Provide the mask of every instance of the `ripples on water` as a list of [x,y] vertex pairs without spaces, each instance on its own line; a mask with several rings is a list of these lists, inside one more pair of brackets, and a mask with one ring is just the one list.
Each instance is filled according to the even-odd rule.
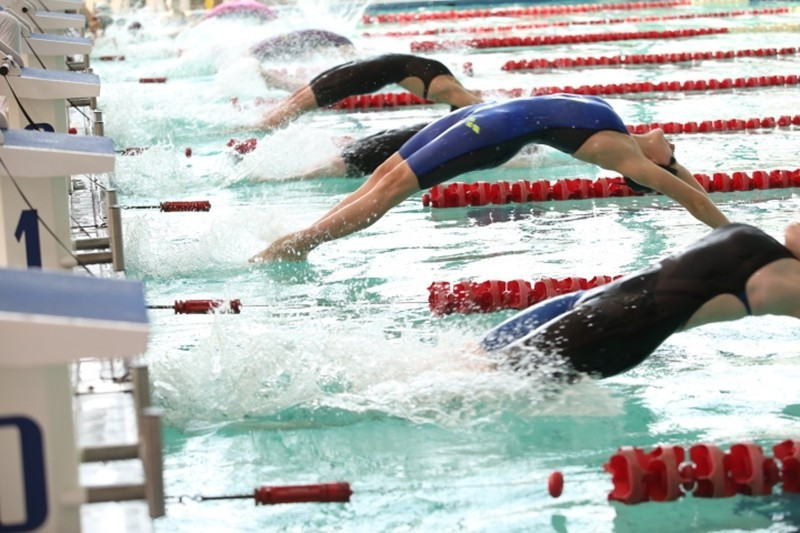
[[[94,63],[102,78],[106,132],[118,145],[151,147],[138,156],[118,158],[114,181],[124,205],[152,205],[171,199],[211,199],[211,213],[124,212],[128,275],[144,279],[149,301],[162,304],[189,298],[241,298],[242,315],[176,316],[169,311],[153,311],[149,358],[156,402],[166,410],[166,479],[169,494],[248,492],[259,484],[351,479],[357,494],[349,506],[289,506],[253,509],[236,503],[171,505],[159,529],[195,531],[221,524],[238,531],[285,530],[670,531],[677,523],[687,530],[775,529],[797,521],[792,501],[776,498],[686,502],[621,508],[604,502],[611,484],[601,465],[619,445],[691,444],[705,439],[726,444],[751,438],[767,446],[797,434],[798,327],[796,321],[756,317],[675,335],[642,366],[614,379],[560,388],[545,380],[485,370],[486,362],[468,351],[488,329],[511,314],[431,317],[425,288],[434,280],[497,279],[614,275],[639,269],[705,234],[705,228],[664,198],[630,198],[430,211],[414,196],[362,233],[321,247],[302,264],[252,266],[246,259],[280,235],[310,223],[359,185],[359,180],[341,178],[286,183],[281,180],[336,153],[336,139],[434,119],[447,111],[441,106],[388,110],[311,113],[272,135],[240,130],[260,113],[255,98],[276,99],[286,93],[265,88],[246,49],[257,41],[291,28],[321,27],[349,35],[363,54],[407,50],[412,39],[365,38],[357,25],[362,5],[344,4],[346,13],[324,13],[322,4],[300,1],[275,22],[261,25],[219,20],[187,28],[179,22],[137,13],[116,25],[96,44],[95,55],[125,53],[126,62]],[[795,46],[793,33],[740,34],[678,41],[623,41],[586,47],[437,54],[468,86],[484,89],[594,83],[796,73],[798,58],[670,65],[659,67],[506,73],[498,69],[507,59]],[[630,123],[776,116],[795,111],[796,88],[772,88],[708,94],[624,95],[608,99]],[[694,172],[797,168],[796,129],[766,132],[675,136],[678,159]],[[777,237],[800,210],[797,189],[713,195],[731,219],[756,224]],[[463,176],[463,180],[593,178],[609,174],[544,147],[517,167]],[[560,501],[547,498],[544,485],[549,470],[564,469],[568,488]],[[258,138],[258,149],[242,158],[226,146],[230,139]],[[324,56],[302,62],[303,72],[319,71],[341,60]],[[705,27],[724,22],[705,18],[702,23],[676,20],[676,27]],[[140,85],[137,78],[167,75],[166,85]],[[461,77],[461,63],[473,61],[476,77]],[[136,18],[144,30],[133,36],[125,28]],[[748,17],[723,21],[736,26],[757,23]],[[301,70],[288,61],[272,67]],[[462,26],[483,25],[481,20],[456,22]]]

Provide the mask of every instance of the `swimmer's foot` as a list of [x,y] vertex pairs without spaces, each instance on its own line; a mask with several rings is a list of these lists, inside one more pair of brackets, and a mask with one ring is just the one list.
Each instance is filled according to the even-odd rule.
[[277,240],[264,250],[249,259],[250,263],[275,262],[291,262],[302,261],[307,258],[308,251],[298,248],[290,235]]

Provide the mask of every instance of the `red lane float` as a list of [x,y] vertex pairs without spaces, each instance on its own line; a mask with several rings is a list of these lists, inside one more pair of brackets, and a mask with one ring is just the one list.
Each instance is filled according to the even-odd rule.
[[348,482],[331,483],[308,485],[261,487],[254,490],[254,499],[257,505],[269,505],[293,503],[324,503],[339,502],[344,503],[349,502],[353,493]]
[[509,60],[500,69],[510,71],[540,69],[548,69],[581,68],[599,66],[606,66],[673,63],[706,60],[716,60],[746,57],[768,57],[798,54],[797,47],[786,47],[781,49],[773,48],[750,49],[734,51],[714,51],[647,54],[638,54],[592,57],[567,57],[552,59],[537,58],[529,60]]
[[[797,85],[800,81],[800,75],[783,75],[755,76],[750,77],[697,80],[648,82],[638,82],[615,84],[603,84],[557,87],[559,86],[534,88],[531,92],[531,96],[559,93],[586,94],[591,95],[606,95],[653,92],[670,92],[713,91],[759,87],[791,85]],[[511,89],[511,96],[521,96],[526,92],[522,89]]]
[[564,27],[580,25],[606,25],[639,23],[660,22],[672,20],[682,20],[702,18],[725,18],[741,16],[749,16],[769,14],[784,14],[793,11],[788,8],[768,8],[764,9],[758,9],[705,13],[686,13],[674,15],[652,16],[634,16],[622,18],[607,18],[587,20],[573,20],[542,23],[532,23],[478,27],[453,27],[433,28],[422,30],[393,31],[376,33],[364,32],[363,37],[403,37],[427,35],[437,35],[449,33],[495,33],[556,27]]
[[101,61],[121,61],[125,60],[125,56],[123,55],[102,55],[97,58]]
[[143,84],[166,83],[167,79],[166,77],[141,77],[143,78],[139,78],[139,83]]
[[492,17],[503,17],[548,16],[578,13],[601,12],[624,10],[656,9],[690,5],[692,0],[665,0],[661,1],[593,4],[565,5],[542,6],[519,8],[471,9],[413,13],[396,13],[373,15],[363,15],[362,24],[374,24],[404,22],[411,22]]
[[[626,185],[622,176],[594,180],[584,179],[560,179],[553,183],[546,180],[533,181],[521,180],[514,183],[503,181],[492,183],[481,181],[472,183],[454,182],[435,186],[422,195],[423,206],[437,208],[495,205],[519,203],[616,197],[641,196]],[[800,169],[789,170],[777,169],[771,171],[757,170],[749,174],[742,172],[734,172],[730,174],[719,172],[710,175],[701,173],[694,174],[695,179],[709,192],[727,192],[796,187],[800,187]]]
[[467,48],[484,49],[518,47],[529,47],[571,44],[593,43],[643,39],[653,40],[660,39],[680,39],[730,33],[730,28],[701,28],[697,29],[661,30],[648,30],[632,32],[611,32],[592,34],[558,35],[542,35],[519,37],[504,37],[478,38],[459,40],[425,41],[415,41],[410,44],[410,51],[415,52],[423,52]]
[[692,121],[684,123],[672,122],[660,123],[656,122],[648,124],[627,125],[628,132],[640,134],[659,128],[668,134],[680,134],[703,133],[750,130],[755,129],[773,129],[777,127],[785,128],[795,125],[800,125],[800,115],[783,115],[779,117],[768,117],[741,119],[728,119],[706,120],[698,122]]
[[404,92],[405,93],[381,93],[351,96],[341,100],[329,106],[330,109],[345,110],[367,109],[391,107],[402,107],[416,105],[430,105],[435,103],[419,97],[413,94]]
[[[231,138],[226,144],[226,146],[243,155],[251,152],[255,150],[258,142],[257,138],[250,138],[243,140],[232,139]],[[116,152],[124,156],[138,155],[149,149],[149,147],[127,147]],[[184,155],[188,158],[193,155],[193,149],[187,146],[184,150]]]
[[428,296],[429,308],[433,314],[439,315],[481,313],[489,313],[507,309],[523,309],[554,296],[592,288],[609,283],[618,277],[599,275],[590,279],[577,277],[559,279],[553,278],[546,278],[533,282],[520,279],[507,281],[489,280],[480,282],[462,281],[454,284],[444,281],[435,281],[428,286],[429,298]]
[[353,493],[348,482],[327,483],[287,486],[263,486],[255,488],[251,494],[240,494],[216,496],[198,496],[194,498],[199,501],[211,501],[252,499],[256,505],[270,505],[300,503],[348,503]]
[[226,146],[231,148],[240,154],[244,155],[251,152],[255,150],[258,142],[256,138],[248,138],[248,139],[240,141],[236,139],[231,139],[227,142]]
[[203,200],[201,201],[168,201],[162,202],[158,205],[143,205],[121,206],[125,209],[158,209],[163,212],[205,212],[210,211],[211,205],[209,201]]
[[548,492],[551,497],[557,498],[561,495],[563,491],[564,481],[563,474],[559,471],[553,471],[548,478]]
[[613,487],[608,496],[609,500],[619,501],[628,505],[651,501],[674,501],[688,494],[703,498],[724,498],[739,494],[753,496],[771,495],[774,485],[782,482],[782,491],[796,493],[800,491],[797,481],[800,477],[800,441],[787,440],[772,447],[775,458],[765,456],[762,448],[752,443],[739,443],[732,445],[727,453],[712,444],[699,444],[689,447],[688,462],[682,446],[661,446],[648,453],[636,447],[621,447],[604,465],[604,470],[611,474]]
[[[561,93],[592,95],[611,95],[656,92],[723,91],[761,87],[796,85],[800,82],[800,76],[792,74],[750,77],[698,80],[624,83],[616,84],[600,84],[575,86],[560,86],[538,87],[530,90],[519,88],[476,91],[483,96],[498,95],[513,98]],[[346,110],[369,109],[418,105],[431,105],[435,103],[408,93],[376,93],[348,97],[331,105],[327,109]]]
[[160,211],[165,212],[205,212],[210,211],[211,205],[210,201],[167,201],[159,203],[159,207]]
[[149,147],[127,147],[118,151],[119,155],[127,156],[138,155],[149,149]]
[[781,467],[780,476],[783,484],[782,488],[784,492],[800,493],[800,441],[787,440],[773,446],[773,453],[778,460],[781,461]]
[[200,314],[221,313],[240,314],[242,305],[240,300],[236,299],[228,301],[223,300],[201,299],[193,300],[176,300],[172,306],[151,306],[155,309],[169,308],[174,310],[175,314]]

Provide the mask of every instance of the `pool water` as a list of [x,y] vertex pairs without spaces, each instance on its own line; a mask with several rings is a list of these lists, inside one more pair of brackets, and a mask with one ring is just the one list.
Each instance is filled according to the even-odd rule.
[[[180,315],[153,309],[149,353],[155,401],[165,411],[165,484],[170,501],[166,516],[155,522],[158,531],[795,531],[800,523],[800,500],[793,494],[704,500],[690,496],[676,502],[627,506],[606,501],[613,484],[602,465],[621,446],[683,445],[753,441],[765,447],[800,435],[800,323],[787,318],[763,317],[707,326],[671,337],[642,365],[618,377],[558,389],[541,380],[492,371],[468,348],[513,311],[437,317],[427,307],[430,282],[623,274],[641,268],[706,234],[706,227],[662,197],[620,198],[431,210],[415,194],[365,231],[317,248],[305,262],[253,265],[246,260],[281,235],[309,224],[359,186],[359,179],[333,178],[287,182],[282,179],[336,153],[335,140],[434,119],[446,113],[444,106],[310,113],[269,136],[246,129],[259,113],[255,97],[278,98],[287,93],[265,87],[245,50],[263,37],[301,27],[346,28],[361,54],[407,50],[414,40],[469,38],[469,33],[416,37],[363,36],[410,27],[359,24],[362,5],[312,6],[301,2],[283,7],[282,18],[262,26],[242,21],[212,21],[193,26],[144,14],[130,14],[96,43],[95,55],[125,54],[126,61],[93,63],[102,79],[106,134],[120,147],[150,147],[138,156],[119,156],[113,182],[126,206],[155,205],[164,200],[211,200],[208,213],[161,213],[154,209],[124,212],[127,276],[143,279],[149,302],[162,305],[193,298],[241,299],[242,314]],[[796,46],[796,32],[786,29],[667,40],[638,40],[531,48],[465,49],[426,53],[448,65],[468,87],[483,90],[670,80],[689,80],[798,73],[798,55],[643,66],[506,72],[500,68],[507,60]],[[714,91],[629,94],[607,97],[628,124],[795,115],[800,108],[797,86]],[[796,128],[673,136],[677,158],[692,171],[708,173],[798,168]],[[757,225],[777,238],[800,211],[798,188],[711,195],[730,220]],[[350,503],[254,507],[251,500],[177,502],[178,496],[248,494],[257,486],[312,483],[349,480],[355,493]],[[544,147],[514,167],[468,174],[458,180],[597,178],[609,173]],[[800,23],[800,14],[707,18],[528,30],[548,34],[710,27],[750,28]],[[715,12],[793,5],[789,3],[740,2],[638,10],[635,15]],[[324,56],[269,66],[309,74],[341,62],[342,57]],[[413,29],[509,25],[508,17],[419,23]],[[565,490],[557,500],[547,494],[547,476],[555,469],[564,472]],[[234,155],[226,142],[258,137],[258,149],[244,156]],[[600,12],[570,16],[586,20],[631,15]],[[139,84],[138,78],[166,75],[167,84]],[[125,30],[133,18],[144,26],[136,35]],[[474,78],[461,73],[465,61],[473,62]]]

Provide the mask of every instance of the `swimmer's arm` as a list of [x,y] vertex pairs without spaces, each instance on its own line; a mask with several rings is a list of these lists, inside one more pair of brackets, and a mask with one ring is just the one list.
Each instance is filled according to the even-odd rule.
[[290,91],[294,91],[306,85],[306,82],[298,78],[267,69],[263,65],[259,64],[260,74],[267,85],[273,87]]
[[688,169],[679,163],[676,162],[674,166],[678,173],[678,177],[686,183],[694,188],[700,192],[704,195],[708,197],[708,193]]
[[642,156],[625,160],[614,169],[644,186],[649,187],[671,198],[683,206],[696,218],[707,225],[713,228],[725,225],[730,223],[726,216],[720,211],[707,194],[701,187],[695,188],[682,178],[678,178]]

